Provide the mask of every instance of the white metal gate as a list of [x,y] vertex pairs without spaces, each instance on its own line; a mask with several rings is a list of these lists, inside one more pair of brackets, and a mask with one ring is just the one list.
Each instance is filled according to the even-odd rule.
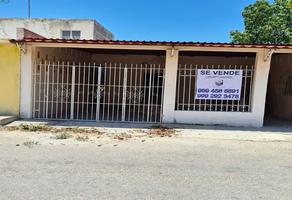
[[73,120],[102,121],[151,122],[161,122],[163,97],[164,79],[164,66],[152,64],[124,64],[108,63],[100,64],[80,63],[50,62],[35,63],[33,74],[33,89],[34,93],[33,112],[33,118],[40,119]]

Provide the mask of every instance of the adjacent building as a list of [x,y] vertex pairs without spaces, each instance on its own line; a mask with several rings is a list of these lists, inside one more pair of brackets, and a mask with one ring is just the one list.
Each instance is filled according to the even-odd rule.
[[79,19],[58,19],[36,18],[0,18],[0,39],[17,39],[17,28],[23,28],[29,30],[46,38],[50,38],[57,39],[57,38],[64,39],[75,39],[98,40],[110,40],[114,39],[114,35],[95,20]]

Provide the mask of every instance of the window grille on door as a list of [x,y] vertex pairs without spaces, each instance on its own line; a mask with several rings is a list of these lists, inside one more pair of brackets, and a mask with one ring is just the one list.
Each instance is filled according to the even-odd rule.
[[76,120],[99,121],[116,121],[139,122],[161,122],[163,97],[164,79],[164,68],[162,65],[148,64],[129,64],[107,63],[100,64],[53,62],[41,62],[34,65],[33,80],[34,99],[33,108],[33,117],[39,119]]
[[[236,112],[251,112],[251,102],[252,88],[254,72],[254,65],[210,65],[184,64],[179,64],[177,72],[177,78],[176,101],[176,110],[189,111],[213,111]],[[242,82],[241,99],[239,100],[201,100],[195,99],[195,92],[197,77],[197,73],[198,69],[239,69],[243,70]]]

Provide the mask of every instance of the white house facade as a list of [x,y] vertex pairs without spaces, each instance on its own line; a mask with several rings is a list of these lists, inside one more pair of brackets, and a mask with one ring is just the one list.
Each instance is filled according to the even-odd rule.
[[[266,102],[271,102],[267,97],[268,83],[274,81],[269,79],[271,68],[292,64],[292,45],[241,45],[217,43],[167,42],[123,41],[85,40],[75,40],[36,38],[25,38],[21,40],[10,40],[22,47],[21,64],[21,77],[20,112],[22,118],[32,119],[73,120],[104,122],[157,123],[175,123],[262,127],[267,112]],[[213,98],[199,98],[198,94],[199,80],[199,72],[204,71],[227,74],[232,71],[240,75],[240,85],[237,89],[237,94],[225,94],[226,98],[222,98],[217,95]],[[292,102],[292,87],[291,92],[286,89],[292,81],[292,72],[291,77],[287,76],[278,97],[273,96],[268,98],[274,99],[286,98]],[[270,111],[276,108],[280,113],[282,108],[274,103],[268,107]],[[229,93],[233,90],[225,90]],[[287,73],[284,69],[283,73]]]

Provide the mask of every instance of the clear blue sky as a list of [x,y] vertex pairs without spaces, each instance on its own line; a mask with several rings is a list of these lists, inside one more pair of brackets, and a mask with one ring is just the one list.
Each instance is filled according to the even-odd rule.
[[[31,0],[31,15],[35,18],[82,18],[95,19],[107,28],[114,33],[116,39],[123,40],[149,40],[172,41],[228,42],[229,42],[229,31],[235,29],[243,30],[243,23],[241,13],[244,7],[256,1],[254,0],[160,0]],[[27,17],[27,0],[9,0],[9,3],[0,3],[0,17]]]

